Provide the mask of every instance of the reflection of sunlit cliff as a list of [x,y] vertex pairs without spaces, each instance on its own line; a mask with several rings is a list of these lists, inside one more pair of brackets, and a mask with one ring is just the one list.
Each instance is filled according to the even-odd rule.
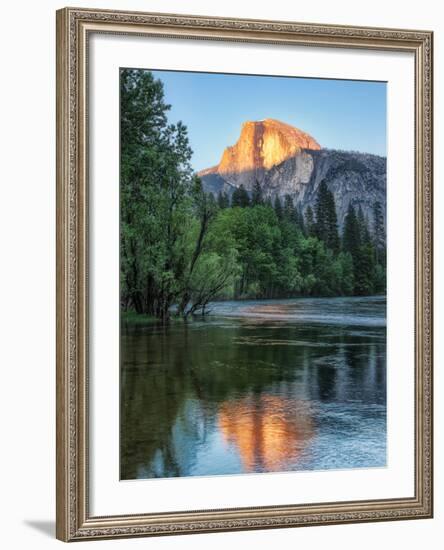
[[218,421],[220,429],[226,443],[237,447],[246,472],[261,471],[275,471],[284,470],[289,463],[294,464],[306,442],[313,435],[313,427],[311,417],[302,410],[295,410],[294,400],[288,400],[282,397],[266,395],[254,395],[241,399],[227,402],[220,408]]

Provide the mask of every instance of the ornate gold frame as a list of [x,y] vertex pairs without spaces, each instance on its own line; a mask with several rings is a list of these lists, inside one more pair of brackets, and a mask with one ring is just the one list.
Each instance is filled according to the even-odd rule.
[[[57,12],[57,505],[57,537],[64,541],[119,537],[175,534],[373,521],[425,518],[432,517],[432,173],[432,32],[253,20],[65,8]],[[88,510],[88,438],[87,379],[88,374],[87,267],[88,232],[87,227],[87,108],[86,83],[88,34],[103,32],[249,42],[299,44],[413,52],[415,59],[415,153],[416,171],[415,194],[415,298],[416,302],[415,407],[415,497],[384,500],[200,511],[104,517],[91,517]]]

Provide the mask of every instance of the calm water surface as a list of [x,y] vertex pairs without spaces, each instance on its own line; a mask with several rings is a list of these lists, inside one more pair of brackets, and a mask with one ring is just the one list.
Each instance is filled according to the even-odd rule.
[[167,327],[151,324],[135,326],[122,325],[121,416],[121,479],[132,479],[283,471],[381,467],[386,465],[386,303],[382,297],[359,298],[304,299],[214,303],[210,315],[187,323],[173,322]]

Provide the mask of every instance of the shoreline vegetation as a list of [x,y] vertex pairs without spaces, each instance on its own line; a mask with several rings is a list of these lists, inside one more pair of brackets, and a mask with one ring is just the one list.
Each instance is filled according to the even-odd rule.
[[361,209],[349,204],[343,231],[339,232],[335,201],[325,180],[320,184],[316,206],[302,211],[289,195],[282,198],[264,196],[258,181],[250,194],[242,185],[230,197],[223,192],[216,196],[203,191],[201,182],[192,169],[190,163],[192,154],[185,125],[181,122],[174,124],[168,122],[167,113],[170,107],[164,100],[163,84],[147,70],[122,69],[120,74],[121,98],[121,169],[120,180],[121,202],[121,319],[126,322],[169,322],[173,316],[185,319],[203,310],[213,301],[278,299],[308,297],[360,296],[386,293],[386,252],[384,218],[381,204],[375,201],[372,219],[365,219]]

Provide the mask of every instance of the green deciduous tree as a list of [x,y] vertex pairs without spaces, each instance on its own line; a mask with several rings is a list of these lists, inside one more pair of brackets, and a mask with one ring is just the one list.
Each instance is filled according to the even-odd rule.
[[183,238],[189,227],[190,202],[188,192],[192,184],[192,171],[189,163],[191,156],[186,127],[180,122],[174,125],[168,124],[167,115],[169,107],[164,100],[163,85],[148,71],[126,69],[121,71],[121,172],[120,176],[121,196],[121,296],[124,306],[132,308],[139,313],[147,313],[167,320],[170,305],[175,299],[179,290],[178,281],[182,274],[186,249]]

